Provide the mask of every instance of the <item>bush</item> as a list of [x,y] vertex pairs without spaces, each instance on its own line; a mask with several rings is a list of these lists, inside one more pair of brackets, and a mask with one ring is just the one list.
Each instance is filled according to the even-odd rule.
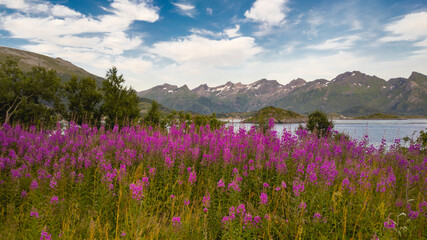
[[328,129],[332,129],[334,126],[332,122],[333,121],[329,121],[325,113],[321,111],[316,111],[314,112],[309,114],[308,119],[307,125],[307,129],[311,131],[312,132],[317,132],[318,137],[323,136],[327,133]]

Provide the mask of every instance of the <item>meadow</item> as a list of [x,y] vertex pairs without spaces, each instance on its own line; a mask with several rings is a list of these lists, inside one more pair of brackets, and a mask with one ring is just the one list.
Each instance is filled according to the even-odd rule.
[[63,131],[59,125],[53,130],[4,125],[0,132],[0,239],[427,239],[427,154],[417,144],[402,148],[399,138],[387,148],[385,143],[378,147],[371,145],[366,138],[361,141],[340,137],[319,137],[301,128],[294,134],[289,131],[278,133],[269,128],[262,130],[256,128],[235,130],[231,126],[212,130],[208,126],[197,128],[193,125],[172,126],[168,131],[138,126],[108,129],[72,124]]

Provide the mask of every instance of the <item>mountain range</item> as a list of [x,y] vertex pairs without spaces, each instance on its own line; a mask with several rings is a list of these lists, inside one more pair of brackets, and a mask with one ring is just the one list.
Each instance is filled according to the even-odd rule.
[[[285,85],[280,84],[277,80],[262,79],[250,84],[235,83],[229,82],[223,85],[212,87],[203,84],[191,90],[185,85],[180,87],[168,84],[160,85],[147,90],[138,92],[138,96],[145,100],[140,105],[146,109],[153,98],[166,108],[170,109],[196,112],[205,114],[256,111],[268,106],[278,107],[300,113],[307,113],[317,110],[322,110],[328,113],[340,113],[346,116],[358,116],[380,112],[393,114],[408,115],[422,115],[427,116],[427,76],[420,73],[414,72],[407,78],[395,78],[386,80],[357,71],[341,73],[331,80],[321,79],[310,81],[298,78]],[[16,61],[23,70],[28,70],[35,65],[55,70],[65,82],[74,75],[78,77],[93,77],[99,86],[104,79],[86,71],[61,58],[53,58],[35,53],[6,47],[0,47],[0,62],[10,58]]]
[[427,115],[427,76],[420,73],[414,72],[407,78],[394,78],[387,81],[383,79],[356,71],[341,73],[331,80],[321,79],[310,81],[298,78],[285,85],[281,84],[275,80],[262,79],[250,84],[228,82],[222,86],[210,87],[204,84],[190,90],[186,85],[180,87],[168,84],[161,85],[138,93],[139,97],[152,98],[170,109],[192,111],[208,114],[215,112],[219,113],[255,111],[267,106],[273,106],[301,113],[308,113],[316,110],[320,110],[330,113],[340,113],[350,116],[380,112],[407,115]]

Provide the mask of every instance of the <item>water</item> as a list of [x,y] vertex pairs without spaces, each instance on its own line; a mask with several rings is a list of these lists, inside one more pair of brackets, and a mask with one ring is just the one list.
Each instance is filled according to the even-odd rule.
[[[407,119],[405,120],[334,120],[334,130],[348,134],[351,137],[359,140],[363,139],[365,135],[368,135],[370,144],[379,145],[384,138],[388,145],[393,144],[395,139],[407,136],[415,139],[418,135],[419,130],[427,130],[427,119]],[[280,134],[285,128],[293,132],[298,128],[298,124],[275,124],[275,130]],[[242,127],[248,129],[255,124],[235,122],[230,122],[229,125],[233,126],[237,129]]]

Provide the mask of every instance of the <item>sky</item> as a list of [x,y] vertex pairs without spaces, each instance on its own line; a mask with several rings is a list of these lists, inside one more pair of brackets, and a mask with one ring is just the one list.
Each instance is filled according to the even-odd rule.
[[109,68],[115,65],[126,80],[126,84],[139,91],[166,83],[194,88],[202,84],[217,86],[228,82],[251,83],[263,78],[275,80],[284,85],[297,77],[310,81],[321,78],[330,79],[343,72],[356,70],[388,80],[394,77],[408,77],[414,71],[427,74],[427,0],[306,0],[302,1],[290,0],[0,0],[0,45],[34,52],[64,59],[96,75],[104,77]]

